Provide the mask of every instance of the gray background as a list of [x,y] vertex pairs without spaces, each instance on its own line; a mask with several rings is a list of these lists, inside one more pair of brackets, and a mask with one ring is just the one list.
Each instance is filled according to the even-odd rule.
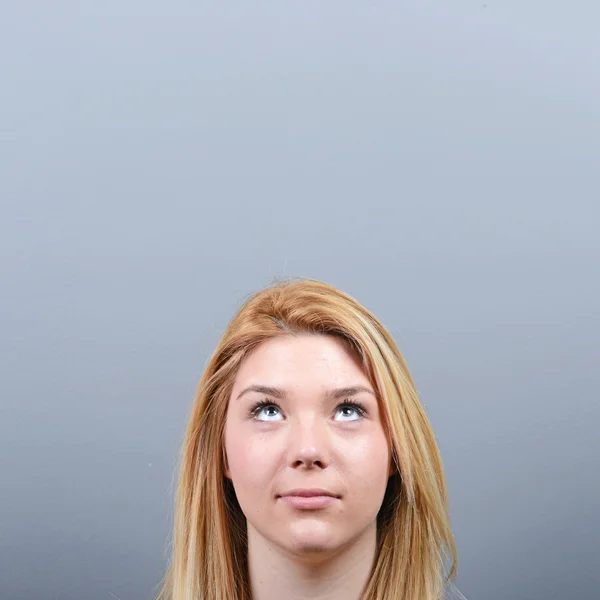
[[540,0],[207,3],[187,1],[37,2],[3,2],[0,11],[1,124],[0,153],[0,327],[0,596],[1,600],[148,600],[165,567],[178,450],[197,380],[224,327],[245,296],[283,274],[323,279],[352,294],[383,320],[405,354],[438,438],[446,468],[460,565],[457,586],[469,600],[591,600],[599,596],[598,541],[599,308],[600,124],[600,4],[591,1],[551,2]]

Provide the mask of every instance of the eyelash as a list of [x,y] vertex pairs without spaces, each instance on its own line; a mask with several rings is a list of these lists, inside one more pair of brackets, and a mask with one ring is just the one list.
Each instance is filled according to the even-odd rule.
[[[262,400],[255,403],[250,409],[248,414],[254,418],[255,418],[260,410],[267,406],[274,406],[281,411],[281,408],[277,402],[269,400]],[[345,401],[336,406],[336,410],[342,407],[349,407],[355,410],[361,419],[365,415],[367,411],[363,404],[356,402],[349,401]]]

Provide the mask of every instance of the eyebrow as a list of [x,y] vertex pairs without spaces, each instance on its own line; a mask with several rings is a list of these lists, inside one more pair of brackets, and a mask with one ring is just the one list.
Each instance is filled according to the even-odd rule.
[[[326,393],[325,397],[329,400],[342,398],[355,395],[362,392],[366,392],[375,396],[375,393],[370,389],[359,385],[354,386],[344,387],[332,390]],[[256,392],[272,396],[279,399],[284,399],[286,396],[286,392],[282,389],[274,387],[261,385],[250,385],[240,392],[237,399],[249,392]]]

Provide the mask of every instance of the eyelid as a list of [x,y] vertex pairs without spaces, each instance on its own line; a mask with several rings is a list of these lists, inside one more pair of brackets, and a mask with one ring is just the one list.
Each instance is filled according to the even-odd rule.
[[266,406],[276,406],[281,411],[281,407],[276,401],[268,399],[264,399],[258,401],[253,404],[249,410],[249,415],[255,415],[258,411]]
[[342,406],[349,406],[356,410],[358,414],[362,417],[367,413],[366,407],[362,403],[355,401],[347,400],[342,402],[336,406],[336,409]]

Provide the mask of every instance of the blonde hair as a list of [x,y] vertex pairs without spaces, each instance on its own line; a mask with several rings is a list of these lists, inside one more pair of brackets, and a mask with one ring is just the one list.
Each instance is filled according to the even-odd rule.
[[[244,360],[259,344],[275,336],[305,333],[334,335],[356,351],[382,405],[382,420],[390,441],[396,472],[391,476],[377,520],[377,546],[374,565],[363,596],[364,600],[440,600],[456,576],[457,554],[450,523],[446,481],[438,445],[404,359],[392,337],[378,319],[352,297],[330,285],[313,279],[278,280],[245,301],[224,332],[202,375],[194,400],[181,451],[181,463],[175,503],[171,564],[163,580],[157,600],[251,600],[247,561],[246,522],[230,482],[224,475],[226,461],[223,438],[227,405],[237,371]],[[449,554],[451,569],[445,575],[445,564]]]

